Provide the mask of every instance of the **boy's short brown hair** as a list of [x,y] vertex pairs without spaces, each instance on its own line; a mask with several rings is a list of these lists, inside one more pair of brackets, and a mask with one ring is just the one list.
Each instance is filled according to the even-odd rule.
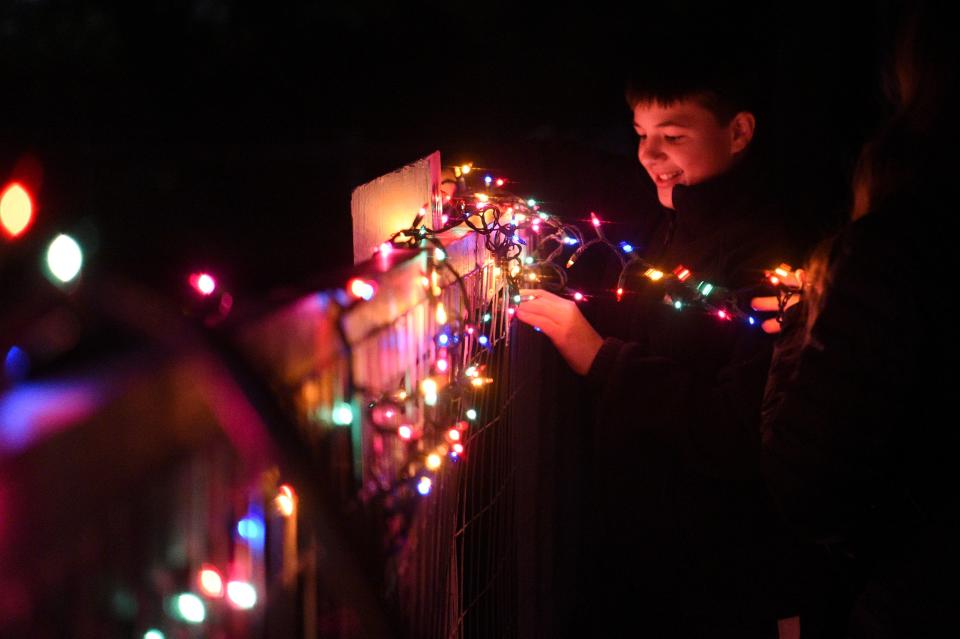
[[625,97],[631,111],[640,103],[653,103],[663,106],[669,106],[677,102],[692,99],[711,112],[720,123],[727,123],[738,113],[744,111],[756,113],[759,107],[758,102],[759,67],[764,62],[756,59],[758,53],[745,38],[724,39],[722,35],[706,30],[689,32],[685,37],[686,48],[676,52],[675,42],[663,34],[649,38],[635,48],[632,57],[635,61],[627,77]]

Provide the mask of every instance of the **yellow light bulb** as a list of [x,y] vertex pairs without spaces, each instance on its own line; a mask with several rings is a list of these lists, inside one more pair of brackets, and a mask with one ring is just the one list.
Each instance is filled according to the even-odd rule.
[[275,499],[275,503],[280,513],[285,517],[290,517],[294,514],[296,507],[296,495],[289,485],[284,484],[280,487],[277,495]]
[[664,274],[663,272],[653,268],[650,268],[645,271],[644,275],[653,281],[658,281],[663,278]]
[[427,456],[425,464],[428,469],[434,471],[438,469],[441,465],[442,459],[437,453],[432,453]]
[[425,395],[436,395],[438,390],[437,382],[430,378],[426,378],[421,383],[421,392]]

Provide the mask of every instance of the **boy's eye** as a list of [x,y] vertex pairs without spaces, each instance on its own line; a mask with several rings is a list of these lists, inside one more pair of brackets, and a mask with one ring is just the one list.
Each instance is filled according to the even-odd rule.
[[639,142],[644,142],[647,136],[643,134],[638,134]]
[[681,135],[674,136],[666,135],[665,134],[664,138],[666,142],[671,143],[676,143],[682,140],[685,136]]

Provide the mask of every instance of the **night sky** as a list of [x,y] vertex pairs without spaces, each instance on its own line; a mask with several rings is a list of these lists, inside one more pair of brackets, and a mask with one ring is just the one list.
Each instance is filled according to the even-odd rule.
[[278,288],[300,285],[351,262],[349,196],[354,187],[439,148],[446,164],[470,160],[513,178],[519,190],[547,201],[557,213],[575,216],[594,208],[613,216],[628,215],[631,203],[643,186],[622,87],[629,68],[639,65],[669,72],[678,57],[725,55],[734,51],[757,63],[768,109],[766,130],[781,167],[800,193],[824,195],[824,211],[839,207],[857,148],[882,113],[878,62],[882,57],[888,11],[882,3],[843,16],[813,5],[786,8],[725,3],[708,11],[682,1],[665,10],[634,4],[630,11],[602,11],[591,3],[543,12],[489,3],[394,3],[359,0],[340,6],[317,3],[248,3],[214,0],[115,3],[20,0],[0,7],[0,183],[27,172],[37,184],[38,222],[16,246],[1,246],[0,293],[15,301],[42,284],[33,256],[54,231],[73,231],[85,239],[91,266],[125,274],[167,295],[178,295],[191,268],[214,268],[241,295],[261,298]]

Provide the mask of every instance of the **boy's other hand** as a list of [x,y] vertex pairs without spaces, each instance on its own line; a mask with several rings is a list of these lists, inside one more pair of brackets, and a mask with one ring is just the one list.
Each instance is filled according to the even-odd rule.
[[578,374],[583,375],[587,373],[603,342],[602,338],[583,316],[575,302],[558,296],[542,289],[524,289],[519,291],[522,300],[517,308],[516,317],[520,320],[537,328],[547,335],[570,366]]
[[[805,273],[801,268],[780,279],[785,286],[798,290],[789,297],[783,310],[789,309],[802,299],[801,293]],[[751,304],[752,309],[761,312],[780,312],[779,300],[777,296],[752,297]],[[781,324],[775,317],[762,322],[761,327],[767,334],[775,334],[781,332]]]

